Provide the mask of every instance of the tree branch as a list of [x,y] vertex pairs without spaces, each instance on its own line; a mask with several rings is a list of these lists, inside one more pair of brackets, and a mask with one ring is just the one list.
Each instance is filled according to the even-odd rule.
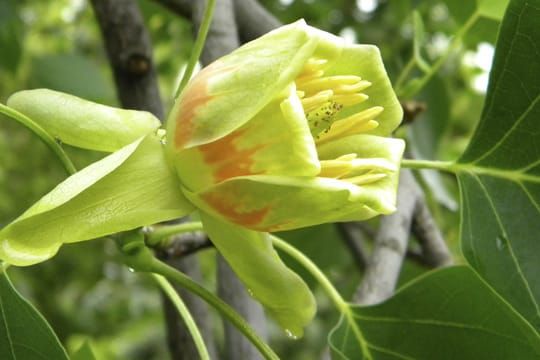
[[365,305],[378,303],[393,295],[407,248],[414,210],[416,203],[416,191],[411,191],[412,184],[415,180],[410,170],[402,170],[397,198],[398,207],[394,214],[381,217],[380,227],[375,239],[374,248],[371,255],[361,284],[354,296],[354,302]]
[[[452,264],[451,254],[433,220],[425,201],[425,196],[410,170],[402,169],[400,177],[400,182],[398,190],[397,211],[392,215],[382,217],[378,233],[375,238],[374,248],[369,260],[363,280],[354,297],[355,302],[366,305],[378,303],[384,301],[394,293],[405,255],[411,256],[416,260],[433,267]],[[411,229],[416,236],[422,248],[422,254],[411,253],[407,250]]]
[[[263,339],[267,338],[264,324],[264,313],[261,305],[253,300],[232,270],[222,257],[218,255],[218,292],[221,298],[234,308],[255,330]],[[240,45],[237,28],[234,17],[232,0],[221,0],[216,2],[216,7],[205,45],[200,61],[205,65],[231,52]],[[225,359],[262,359],[257,349],[229,323],[225,323]],[[194,1],[192,10],[194,29],[199,29],[207,1],[200,1]]]
[[234,0],[234,8],[236,21],[238,25],[238,29],[242,43],[250,41],[259,37],[281,25],[280,21],[271,14],[255,0]]
[[101,29],[106,49],[113,71],[117,92],[120,102],[124,108],[150,111],[159,118],[163,120],[164,114],[156,79],[156,73],[152,59],[152,48],[150,38],[144,25],[142,17],[136,4],[130,0],[119,0],[115,1],[101,0],[92,0],[92,5]]
[[[119,100],[124,108],[144,110],[151,112],[160,119],[165,118],[159,92],[156,73],[152,60],[152,47],[151,42],[136,2],[132,0],[92,0],[92,5],[102,32],[103,38],[109,59],[112,67]],[[163,297],[169,348],[172,358],[176,360],[198,358],[198,352],[184,323],[168,298]],[[211,355],[215,356],[215,348],[207,315],[208,309],[206,304],[192,293],[182,292],[182,297],[193,315],[205,339],[208,350]],[[177,259],[173,265],[191,277],[200,278],[197,259],[189,258]]]

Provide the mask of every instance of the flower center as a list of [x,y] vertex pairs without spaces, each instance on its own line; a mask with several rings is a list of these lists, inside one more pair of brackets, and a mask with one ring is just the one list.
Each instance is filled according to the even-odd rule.
[[301,101],[312,136],[319,142],[327,141],[331,138],[341,137],[349,134],[365,132],[378,126],[378,122],[372,119],[383,111],[382,107],[373,107],[337,121],[337,116],[345,107],[357,105],[368,99],[367,95],[361,92],[372,85],[369,81],[363,80],[358,76],[352,75],[343,75],[325,76],[324,68],[326,67],[327,61],[323,59],[312,59],[307,60],[302,71],[296,79],[297,94]]
[[[296,79],[297,96],[300,98],[311,133],[317,145],[338,138],[349,135],[362,133],[376,128],[379,124],[375,119],[384,109],[380,106],[375,106],[358,112],[344,118],[338,119],[338,115],[347,107],[357,105],[367,100],[368,96],[361,92],[371,86],[370,82],[353,75],[341,75],[325,76],[326,59],[312,59],[307,61],[302,71]],[[375,182],[386,177],[388,173],[397,170],[395,166],[384,158],[358,158],[357,154],[352,153],[343,155],[333,160],[320,160],[321,170],[318,176],[323,177],[340,179],[358,185],[362,185]]]

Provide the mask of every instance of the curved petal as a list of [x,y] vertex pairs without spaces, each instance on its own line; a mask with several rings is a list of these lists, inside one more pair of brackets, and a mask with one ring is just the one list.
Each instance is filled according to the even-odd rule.
[[270,32],[262,37],[246,44],[225,57],[221,58],[202,70],[193,78],[180,95],[168,119],[167,131],[173,138],[169,142],[173,148],[179,150],[208,143],[227,135],[244,124],[264,107],[271,100],[279,96],[294,79],[313,52],[319,39],[309,35],[309,28],[304,21],[299,21]]
[[34,264],[52,257],[63,243],[82,241],[180,217],[195,209],[178,189],[176,176],[170,169],[165,159],[163,145],[158,137],[150,135],[127,146],[71,176],[45,196],[18,218],[0,231],[0,259],[8,263],[21,266]]
[[154,131],[160,127],[160,121],[150,113],[145,111],[128,110],[111,107],[92,102],[67,94],[47,89],[36,89],[17,92],[8,99],[7,105],[27,116],[44,128],[47,132],[63,143],[82,148],[100,151],[110,152],[115,151]]
[[303,108],[295,92],[294,86],[290,86],[290,95],[285,101],[274,100],[246,124],[229,135],[210,143],[181,151],[174,157],[176,168],[183,185],[192,191],[200,190],[234,177],[259,174],[272,175],[307,176],[316,176],[320,170],[320,166],[314,142],[304,116]]
[[402,108],[395,94],[383,64],[379,49],[375,46],[371,45],[351,45],[345,47],[341,53],[340,57],[330,64],[328,68],[324,71],[326,76],[349,74],[354,74],[371,83],[370,87],[363,91],[369,98],[365,101],[357,105],[344,108],[342,112],[338,118],[343,118],[375,106],[382,106],[385,110],[376,118],[379,123],[378,127],[367,132],[368,134],[387,136],[399,125],[402,119]]
[[224,182],[199,193],[191,193],[184,189],[185,195],[198,207],[209,213],[233,223],[258,231],[274,231],[294,229],[329,222],[349,220],[364,220],[380,214],[387,214],[395,211],[395,204],[386,202],[380,195],[385,192],[371,185],[357,186],[348,182],[326,178],[283,177],[259,175],[235,178]]
[[264,306],[269,315],[285,330],[297,337],[302,336],[304,326],[308,324],[314,316],[316,309],[315,301],[309,289],[303,280],[283,263],[274,249],[267,233],[253,231],[221,221],[214,217],[201,212],[201,217],[204,227],[212,242],[227,261],[246,287],[249,293]]

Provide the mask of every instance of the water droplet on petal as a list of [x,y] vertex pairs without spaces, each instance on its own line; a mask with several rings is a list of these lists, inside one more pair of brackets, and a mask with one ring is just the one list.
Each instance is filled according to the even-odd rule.
[[289,338],[294,340],[298,339],[298,336],[294,334],[291,330],[287,329],[284,330],[287,337],[289,337]]

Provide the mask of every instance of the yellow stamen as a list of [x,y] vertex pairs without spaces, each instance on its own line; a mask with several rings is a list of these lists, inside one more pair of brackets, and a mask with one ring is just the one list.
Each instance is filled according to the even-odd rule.
[[330,90],[326,90],[318,93],[312,96],[310,96],[301,100],[305,113],[307,113],[321,106],[325,103],[329,101],[329,99],[333,96],[333,92]]
[[355,93],[363,90],[372,85],[369,81],[358,81],[358,82],[351,84],[349,84],[341,83],[333,88],[333,89],[336,94],[340,94]]
[[312,77],[318,77],[322,76],[324,73],[323,67],[327,64],[327,60],[321,59],[315,59],[311,58],[305,63],[301,73],[299,74],[297,78]]
[[352,165],[350,161],[342,161],[335,159],[337,160],[326,160],[320,161],[321,166],[321,170],[318,176],[328,178],[338,178],[343,176],[349,173],[352,168]]
[[352,167],[351,169],[351,173],[355,172],[359,170],[372,170],[383,171],[383,170],[392,172],[397,170],[397,166],[384,158],[356,158],[350,161]]
[[[345,75],[343,76],[333,76],[312,78],[302,79],[297,79],[296,83],[299,88],[307,93],[312,93],[327,89],[341,88],[343,92],[355,92],[357,88],[367,87],[365,83],[369,83],[370,82],[361,81],[361,77],[350,75]],[[346,90],[350,88],[350,91]]]
[[376,182],[388,176],[386,175],[388,174],[380,173],[369,173],[367,174],[353,177],[349,178],[342,179],[340,180],[346,181],[352,183],[356,185],[364,185]]
[[368,99],[368,96],[364,94],[360,93],[355,93],[353,94],[339,95],[335,95],[333,96],[333,100],[345,106],[356,105]]
[[383,111],[383,107],[376,106],[355,114],[343,119],[341,119],[335,122],[327,133],[322,134],[317,140],[318,144],[329,140],[349,135],[356,134],[371,130],[378,126],[378,121],[372,120]]

